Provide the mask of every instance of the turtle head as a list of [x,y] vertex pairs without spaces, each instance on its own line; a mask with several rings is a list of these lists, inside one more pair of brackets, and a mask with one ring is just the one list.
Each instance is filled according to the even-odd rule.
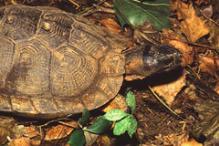
[[145,48],[132,51],[126,54],[126,78],[127,80],[140,79],[147,77],[153,74],[162,72],[169,71],[181,65],[181,53],[176,49],[172,47],[168,46],[145,46],[143,47]]

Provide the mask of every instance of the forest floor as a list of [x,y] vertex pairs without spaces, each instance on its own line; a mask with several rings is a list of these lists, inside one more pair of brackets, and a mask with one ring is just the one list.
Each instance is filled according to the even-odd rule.
[[[137,145],[148,146],[186,146],[219,145],[219,55],[219,2],[215,0],[171,0],[171,7],[170,18],[171,27],[166,28],[158,31],[152,27],[148,23],[136,28],[127,26],[121,27],[113,7],[114,2],[111,0],[31,0],[6,0],[0,2],[1,6],[12,4],[39,5],[43,5],[57,7],[65,11],[86,17],[97,24],[107,28],[111,32],[131,38],[136,42],[158,43],[172,46],[178,49],[183,55],[183,66],[167,73],[162,73],[142,80],[132,81],[125,81],[120,92],[123,96],[128,88],[134,93],[136,100],[136,108],[133,114],[137,120],[138,126],[136,132],[131,139],[127,133],[120,136],[115,136],[111,130],[99,135],[86,133],[86,144],[96,146],[133,146]],[[40,121],[16,118],[1,120],[0,124],[10,123],[12,124],[4,129],[13,127],[13,134],[4,139],[8,132],[0,132],[0,143],[12,146],[49,145],[56,146],[67,145],[73,130],[78,127],[77,121],[81,115],[79,115],[67,120]],[[103,108],[92,112],[88,122],[91,123],[104,111]],[[123,109],[122,108],[125,98],[121,98],[118,105],[105,105]]]

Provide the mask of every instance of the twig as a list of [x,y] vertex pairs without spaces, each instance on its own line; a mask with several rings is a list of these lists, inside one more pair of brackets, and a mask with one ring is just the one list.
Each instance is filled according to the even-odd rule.
[[73,0],[68,0],[70,3],[76,6],[76,9],[79,9],[80,7],[80,5],[76,2]]
[[218,54],[219,54],[219,50],[218,52],[219,49],[217,48],[216,48],[209,46],[205,45],[192,42],[186,41],[181,40],[173,38],[165,37],[166,39],[173,40],[188,44],[188,45],[200,47],[205,48],[207,48],[214,51]]
[[167,105],[159,96],[155,93],[151,87],[152,86],[148,86],[148,87],[150,91],[161,104],[169,111],[175,116],[178,118],[182,119],[183,121],[183,118],[181,117]]
[[192,81],[197,88],[207,95],[210,99],[215,100],[219,100],[219,95],[213,90],[207,85],[209,84],[207,84],[203,81],[199,79],[191,68],[187,67],[186,70],[190,73],[188,77],[190,80],[191,81]]
[[49,125],[50,124],[54,123],[58,123],[63,120],[68,120],[68,117],[70,116],[65,116],[67,117],[57,119],[51,120],[43,124],[38,126],[39,127],[45,127]]
[[139,32],[141,37],[148,41],[149,42],[155,45],[158,45],[158,43],[154,40],[146,36],[145,33]]
[[96,6],[100,6],[101,5],[108,0],[103,0],[97,3],[97,4],[87,8],[77,14],[78,15],[86,16],[86,15],[91,13],[95,10],[93,9],[96,9]]
[[72,125],[62,121],[59,121],[57,122],[63,125],[67,126],[71,128],[77,128],[73,126]]
[[189,73],[191,73],[192,72],[196,77],[197,78],[200,80],[201,79],[199,75],[197,75],[199,74],[195,72],[190,65],[186,66],[188,67],[190,71],[186,71]]
[[203,13],[200,9],[198,9],[201,15],[209,21],[213,23],[218,27],[219,27],[219,24],[215,21],[212,19],[208,17],[204,14]]

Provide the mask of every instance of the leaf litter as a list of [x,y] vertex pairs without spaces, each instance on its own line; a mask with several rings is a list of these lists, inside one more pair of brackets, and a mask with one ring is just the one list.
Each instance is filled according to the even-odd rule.
[[[148,31],[144,29],[144,34],[148,39],[144,41],[152,40],[156,43],[167,44],[176,48],[182,53],[183,59],[183,67],[185,74],[181,75],[171,83],[163,83],[153,87],[155,92],[160,96],[164,97],[167,104],[174,110],[180,110],[179,114],[184,120],[175,117],[161,105],[147,89],[148,84],[148,80],[138,81],[138,85],[134,86],[134,94],[136,94],[136,109],[134,110],[132,103],[123,107],[125,98],[113,101],[102,110],[107,113],[113,110],[121,110],[124,116],[120,116],[121,120],[125,121],[130,118],[129,114],[125,114],[129,106],[131,106],[138,123],[137,132],[135,136],[139,144],[158,145],[162,144],[188,146],[208,144],[218,144],[218,110],[217,106],[218,100],[211,101],[211,96],[214,92],[214,97],[218,97],[219,90],[218,73],[218,51],[219,47],[218,30],[219,16],[217,0],[207,1],[209,0],[191,0],[185,1],[177,0],[167,1],[157,0],[153,1],[147,0],[140,1],[136,0],[95,1],[91,2],[86,0],[80,1],[67,1],[66,3],[61,0],[47,0],[42,5],[57,6],[72,13],[92,11],[96,8],[93,4],[99,4],[103,7],[111,8],[114,7],[115,14],[89,13],[88,18],[95,20],[112,32],[122,34],[131,37],[135,28],[150,24],[156,33],[155,37],[151,38],[155,33],[151,33],[151,26]],[[115,137],[108,133],[99,134],[98,137],[85,134],[78,124],[74,126],[63,120],[41,124],[47,126],[38,126],[42,123],[36,122],[38,124],[29,125],[24,122],[20,122],[24,125],[16,132],[11,133],[18,133],[14,136],[6,129],[13,129],[15,125],[7,123],[5,128],[0,126],[0,139],[6,137],[11,146],[30,145],[42,145],[45,140],[54,145],[65,145],[70,138],[72,131],[78,131],[75,136],[82,141],[71,141],[69,144],[85,145],[86,141],[91,145],[117,145],[119,137]],[[97,115],[91,114],[90,118],[82,125],[92,125],[97,118],[101,113]],[[10,0],[2,2],[2,5],[23,3],[23,1]],[[25,1],[25,4],[38,5],[40,1]],[[129,128],[123,129],[117,128],[115,134],[122,133]],[[193,138],[197,139],[189,140],[189,134],[197,132]],[[69,122],[77,123],[78,118],[72,118]],[[133,141],[127,140],[119,145],[125,145]],[[200,135],[204,133],[206,136],[204,140],[200,139]],[[207,126],[209,121],[214,121],[213,126]],[[208,89],[203,86],[194,83],[205,83]],[[188,72],[187,67],[191,68],[193,72]],[[69,7],[60,7],[64,3]],[[128,131],[128,135],[132,135],[133,131]],[[91,127],[94,132],[99,130]],[[115,122],[111,128],[116,127]],[[207,117],[202,113],[208,113]],[[61,138],[65,141],[59,142]],[[133,130],[134,126],[128,129]],[[192,98],[187,98],[188,94]],[[211,133],[206,134],[206,130]],[[198,130],[194,128],[198,126]],[[95,138],[95,141],[90,140]],[[121,125],[128,125],[126,123]]]

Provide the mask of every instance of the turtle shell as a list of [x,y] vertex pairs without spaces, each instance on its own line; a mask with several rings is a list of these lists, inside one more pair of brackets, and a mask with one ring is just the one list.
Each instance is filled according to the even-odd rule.
[[116,96],[121,86],[123,79],[125,61],[121,48],[114,45],[112,40],[102,28],[91,23],[84,18],[78,17],[55,8],[47,7],[34,7],[19,5],[13,5],[0,8],[0,112],[15,113],[23,116],[41,118],[54,118],[82,112],[84,108],[91,110],[100,107]]

